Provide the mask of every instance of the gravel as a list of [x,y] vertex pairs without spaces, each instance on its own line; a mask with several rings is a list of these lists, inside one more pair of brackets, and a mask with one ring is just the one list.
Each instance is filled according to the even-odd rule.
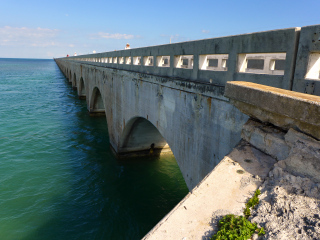
[[320,184],[313,181],[306,177],[295,176],[283,170],[282,168],[275,166],[260,188],[261,194],[259,197],[260,201],[257,207],[252,212],[252,216],[248,219],[257,223],[259,227],[265,227],[266,234],[258,239],[320,239]]

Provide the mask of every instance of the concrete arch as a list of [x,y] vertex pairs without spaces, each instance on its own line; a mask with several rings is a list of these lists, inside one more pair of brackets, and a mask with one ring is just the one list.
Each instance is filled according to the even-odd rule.
[[79,81],[78,88],[78,95],[80,99],[85,99],[86,97],[86,90],[83,78],[81,77]]
[[120,138],[120,144],[119,155],[145,155],[154,154],[158,155],[162,152],[172,152],[168,144],[165,139],[156,127],[150,121],[145,118],[141,117],[135,117],[131,119],[126,125]]
[[90,106],[89,109],[90,113],[95,114],[104,115],[105,113],[105,109],[103,99],[100,90],[99,91],[98,87],[95,87],[92,92],[90,101],[89,106]]
[[73,76],[72,83],[73,88],[76,89],[77,87],[76,75],[74,72]]

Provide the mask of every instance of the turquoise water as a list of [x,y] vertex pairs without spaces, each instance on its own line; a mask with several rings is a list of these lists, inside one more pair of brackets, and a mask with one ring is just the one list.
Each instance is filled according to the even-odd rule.
[[79,100],[76,93],[68,83],[53,60],[9,59],[0,59],[0,240],[69,239],[140,239],[186,195],[188,191],[174,157],[148,158],[118,160],[112,155],[109,145],[107,126],[105,117],[89,117],[84,100]]

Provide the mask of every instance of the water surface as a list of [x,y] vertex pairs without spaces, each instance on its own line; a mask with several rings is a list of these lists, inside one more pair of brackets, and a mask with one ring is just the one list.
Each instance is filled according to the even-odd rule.
[[158,158],[138,158],[119,161],[113,155],[109,147],[108,131],[105,117],[90,117],[87,112],[85,100],[79,100],[76,93],[62,74],[53,60],[11,59],[0,59],[0,229],[0,240],[64,239],[140,239],[188,193],[184,180],[173,156],[165,156]]

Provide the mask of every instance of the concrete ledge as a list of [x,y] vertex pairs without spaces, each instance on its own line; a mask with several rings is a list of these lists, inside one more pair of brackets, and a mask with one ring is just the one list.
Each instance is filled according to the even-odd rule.
[[231,99],[231,103],[244,113],[263,122],[269,122],[288,131],[291,128],[302,131],[320,140],[320,97],[302,93],[290,91],[253,83],[247,82],[228,82],[225,91],[225,96]]

